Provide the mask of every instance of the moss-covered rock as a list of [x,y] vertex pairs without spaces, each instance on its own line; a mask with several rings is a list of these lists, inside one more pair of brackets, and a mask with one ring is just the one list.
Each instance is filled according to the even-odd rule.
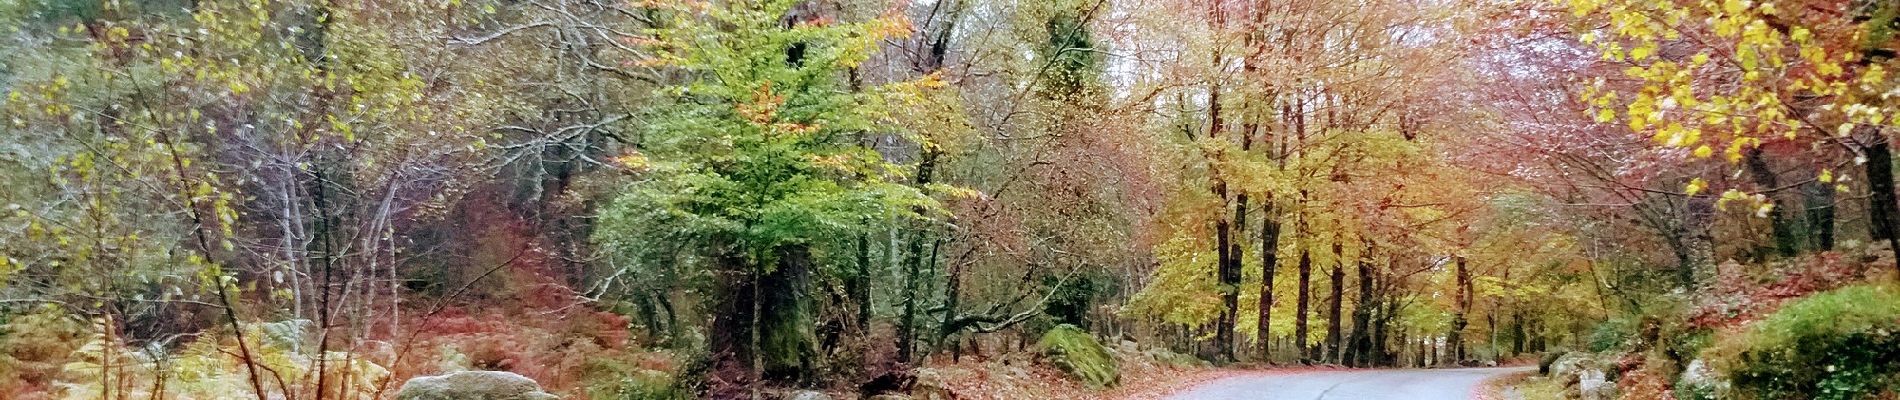
[[1073,325],[1064,324],[1048,330],[1037,343],[1037,349],[1048,362],[1069,373],[1077,379],[1095,388],[1104,388],[1116,386],[1120,380],[1119,367],[1115,359],[1103,345],[1087,332]]

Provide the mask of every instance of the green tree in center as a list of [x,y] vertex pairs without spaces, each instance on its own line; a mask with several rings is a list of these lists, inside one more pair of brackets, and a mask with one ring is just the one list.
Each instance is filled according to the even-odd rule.
[[910,82],[859,89],[849,83],[846,72],[869,56],[878,40],[902,26],[886,20],[842,24],[815,2],[771,1],[681,2],[657,11],[677,17],[652,32],[653,66],[671,69],[681,79],[662,93],[672,102],[645,116],[646,128],[637,148],[614,160],[640,178],[603,211],[597,240],[624,255],[659,239],[692,241],[690,262],[711,281],[713,322],[708,344],[716,371],[751,371],[738,381],[760,378],[781,382],[806,380],[816,361],[811,285],[815,262],[814,245],[830,238],[854,237],[873,226],[939,209],[937,203],[917,189],[898,183],[905,168],[859,142],[881,120],[885,103],[909,99],[930,85]]

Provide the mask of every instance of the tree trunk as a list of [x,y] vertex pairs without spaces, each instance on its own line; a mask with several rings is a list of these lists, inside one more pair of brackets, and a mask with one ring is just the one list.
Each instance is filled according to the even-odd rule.
[[1530,337],[1527,346],[1528,350],[1532,352],[1542,352],[1546,350],[1547,346],[1547,342],[1542,324],[1536,319],[1532,319],[1527,324],[1527,333]]
[[664,344],[670,346],[676,344],[675,340],[679,335],[679,330],[680,326],[675,309],[669,298],[670,294],[664,290],[655,294],[655,299],[661,311],[664,315],[664,323],[667,328],[664,335],[665,340]]
[[870,265],[871,261],[867,234],[862,233],[857,237],[856,246],[857,253],[855,263],[856,269],[851,279],[851,285],[847,290],[856,306],[856,318],[854,322],[858,333],[862,335],[868,334],[873,305],[871,299],[872,275]]
[[757,377],[752,375],[754,355],[753,338],[753,328],[756,285],[754,272],[740,255],[717,255],[714,260],[715,266],[713,272],[720,285],[715,285],[721,292],[716,294],[712,317],[711,331],[719,333],[707,337],[712,365],[713,386],[709,388],[709,398],[741,398]]
[[1301,362],[1310,361],[1311,352],[1308,346],[1308,312],[1310,304],[1311,259],[1309,250],[1305,246],[1301,246],[1301,253],[1298,265],[1298,288],[1295,321],[1295,331],[1294,336],[1295,346],[1301,354]]
[[1272,199],[1268,198],[1263,203],[1261,253],[1261,281],[1257,309],[1256,337],[1260,361],[1269,361],[1271,356],[1270,333],[1275,276],[1277,268],[1277,254],[1280,229],[1279,222],[1273,211],[1274,207]]
[[768,271],[760,271],[763,278],[759,284],[760,301],[759,354],[762,360],[763,379],[776,382],[802,383],[811,377],[810,372],[815,370],[814,360],[817,353],[813,301],[811,294],[813,261],[808,247],[804,245],[789,245],[778,249],[776,267]]
[[1519,307],[1513,307],[1513,309],[1510,326],[1512,339],[1510,348],[1512,356],[1526,352],[1526,335],[1525,322],[1521,310],[1516,309]]
[[1372,300],[1372,269],[1369,257],[1374,247],[1370,240],[1366,240],[1365,251],[1357,264],[1358,284],[1358,296],[1353,315],[1351,338],[1347,347],[1347,364],[1355,366],[1364,367],[1371,365],[1371,331],[1370,324]]
[[[1237,279],[1229,280],[1229,276],[1238,276],[1239,253],[1233,231],[1240,218],[1244,218],[1244,206],[1235,212],[1236,220],[1227,220],[1225,211],[1232,206],[1229,202],[1229,189],[1219,171],[1219,164],[1224,154],[1216,153],[1210,165],[1215,194],[1219,199],[1222,212],[1217,214],[1216,237],[1217,267],[1215,271],[1223,307],[1215,328],[1215,343],[1217,354],[1222,360],[1233,361],[1233,341],[1237,316]],[[1208,109],[1208,127],[1207,141],[1226,141],[1222,134],[1224,128],[1221,78],[1219,68],[1225,65],[1224,52],[1218,45],[1210,49],[1216,76],[1209,80]],[[1210,2],[1208,12],[1210,27],[1216,33],[1226,29],[1225,15],[1221,2]]]
[[1238,297],[1241,284],[1244,252],[1240,243],[1244,237],[1246,214],[1248,199],[1243,193],[1237,196],[1234,217],[1234,224],[1229,227],[1229,234],[1227,265],[1222,268],[1220,279],[1222,294],[1224,323],[1221,331],[1226,337],[1223,346],[1224,355],[1228,361],[1238,361],[1233,351],[1236,345],[1238,314]]
[[[1775,204],[1770,213],[1772,237],[1776,253],[1783,257],[1793,257],[1799,253],[1799,241],[1793,230],[1789,205],[1778,192],[1769,192],[1768,196]],[[1757,189],[1764,192],[1780,189],[1778,177],[1766,160],[1760,147],[1754,147],[1745,152],[1744,163]]]
[[1336,363],[1340,361],[1339,355],[1343,348],[1342,323],[1342,308],[1344,293],[1344,282],[1345,278],[1344,267],[1346,263],[1343,257],[1343,245],[1337,237],[1333,245],[1335,264],[1329,277],[1330,287],[1330,295],[1327,313],[1328,323],[1325,343],[1323,347],[1325,350],[1321,358],[1326,361]]
[[1836,196],[1834,187],[1829,183],[1816,180],[1803,184],[1803,189],[1806,217],[1810,240],[1809,247],[1817,251],[1831,251],[1835,245],[1835,222],[1836,218],[1834,204]]
[[636,313],[645,329],[646,337],[640,343],[644,345],[654,345],[660,341],[664,330],[659,319],[659,315],[652,296],[643,293],[635,298]]
[[[933,341],[933,347],[939,347],[947,340],[954,340],[954,336],[962,329],[953,322],[958,317],[961,297],[961,287],[964,263],[957,263],[950,266],[950,270],[946,277],[946,285],[943,309],[945,310],[940,321],[936,337]],[[936,255],[942,242],[933,243],[932,250],[932,265],[936,262]],[[954,348],[953,361],[960,359],[960,348]],[[1059,288],[1053,288],[1049,290],[1059,290]]]
[[[897,339],[898,361],[907,363],[913,360],[914,345],[916,336],[916,315],[918,303],[920,276],[924,255],[923,242],[928,238],[925,229],[919,228],[913,235],[907,249],[910,256],[905,262],[904,281],[904,300],[902,313],[898,326]],[[938,155],[938,151],[926,149],[923,153],[915,183],[917,187],[921,188],[931,183],[934,168]]]
[[1679,287],[1685,290],[1694,289],[1697,284],[1697,270],[1713,266],[1714,251],[1713,232],[1716,209],[1714,196],[1698,195],[1686,198],[1686,211],[1681,223],[1670,236],[1670,245],[1678,257],[1677,278]]
[[[1900,227],[1900,204],[1896,204],[1894,177],[1892,166],[1893,161],[1888,138],[1877,128],[1864,128],[1865,131],[1872,131],[1873,135],[1867,142],[1865,153],[1867,160],[1864,165],[1870,191],[1869,206],[1870,230],[1872,241],[1887,241],[1896,259],[1900,261],[1900,240],[1895,233],[1896,227]],[[1900,263],[1896,263],[1896,268],[1900,268]]]
[[1234,305],[1237,301],[1236,292],[1226,284],[1229,267],[1233,264],[1232,259],[1233,253],[1229,250],[1231,243],[1229,222],[1224,219],[1216,222],[1216,250],[1218,254],[1215,275],[1219,284],[1217,288],[1223,306],[1215,326],[1215,340],[1213,344],[1216,348],[1213,355],[1223,360],[1232,360],[1232,335],[1234,331],[1236,312]]
[[[1390,366],[1399,364],[1399,353],[1403,351],[1403,347],[1396,351],[1389,348],[1392,343],[1405,343],[1405,332],[1401,331],[1394,332],[1393,322],[1396,318],[1399,302],[1393,300],[1389,295],[1393,290],[1394,285],[1390,281],[1386,275],[1377,275],[1378,280],[1373,283],[1377,293],[1375,297],[1377,306],[1373,325],[1375,329],[1372,344],[1374,353],[1380,357],[1380,362]],[[1387,271],[1397,270],[1397,259],[1389,260]],[[1396,339],[1387,340],[1395,334],[1400,337]]]
[[1455,266],[1456,290],[1454,299],[1456,304],[1451,329],[1448,335],[1447,345],[1449,354],[1453,362],[1462,361],[1464,357],[1464,343],[1462,334],[1468,323],[1468,315],[1470,304],[1470,283],[1471,279],[1467,266],[1467,260],[1462,255],[1454,258]]

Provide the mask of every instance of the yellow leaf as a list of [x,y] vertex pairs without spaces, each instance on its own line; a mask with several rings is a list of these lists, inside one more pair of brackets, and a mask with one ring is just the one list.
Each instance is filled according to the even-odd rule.
[[1706,188],[1707,182],[1700,178],[1696,178],[1689,182],[1685,188],[1686,193],[1691,196],[1698,194]]
[[1647,58],[1654,53],[1655,49],[1653,47],[1646,45],[1635,47],[1630,52],[1630,57],[1634,60],[1640,61]]

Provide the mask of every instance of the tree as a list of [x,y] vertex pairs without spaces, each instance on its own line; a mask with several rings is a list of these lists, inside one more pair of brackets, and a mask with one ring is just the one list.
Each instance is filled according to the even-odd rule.
[[[1610,76],[1598,76],[1582,95],[1599,122],[1618,121],[1647,136],[1659,147],[1689,149],[1684,156],[1707,159],[1720,152],[1734,168],[1749,170],[1756,184],[1752,195],[1739,188],[1729,188],[1717,202],[1718,208],[1738,201],[1751,204],[1761,216],[1773,218],[1775,242],[1785,255],[1796,244],[1784,209],[1789,208],[1777,181],[1762,159],[1763,149],[1784,142],[1812,149],[1794,154],[1806,161],[1826,166],[1812,179],[1826,184],[1837,181],[1827,149],[1841,149],[1854,155],[1869,180],[1872,238],[1892,242],[1893,212],[1888,137],[1881,131],[1892,122],[1892,106],[1878,95],[1890,90],[1894,82],[1886,77],[1892,41],[1879,7],[1857,7],[1851,2],[1802,2],[1798,4],[1753,6],[1743,1],[1706,1],[1689,3],[1585,0],[1563,2],[1578,17],[1611,22],[1603,29],[1581,29],[1580,41],[1594,45],[1606,60],[1627,66],[1616,79],[1630,79],[1634,85],[1614,85]],[[1706,179],[1696,178],[1682,186],[1691,196],[1713,187]]]
[[649,225],[674,229],[702,246],[697,252],[714,278],[713,329],[711,348],[717,369],[749,371],[751,376],[729,377],[727,382],[745,383],[757,377],[783,383],[805,380],[816,362],[811,277],[816,263],[813,245],[841,233],[851,237],[874,228],[869,222],[918,217],[940,206],[918,189],[897,182],[906,169],[855,143],[855,133],[871,129],[880,118],[880,105],[914,95],[929,81],[893,83],[861,92],[846,90],[845,71],[862,62],[878,39],[892,32],[890,20],[846,23],[815,15],[793,13],[808,7],[792,1],[722,4],[690,3],[671,5],[679,17],[656,31],[656,61],[687,76],[669,89],[673,103],[652,110],[653,121],[635,149],[618,157],[619,164],[648,178],[632,184],[608,209],[602,227],[605,241],[632,244]]

